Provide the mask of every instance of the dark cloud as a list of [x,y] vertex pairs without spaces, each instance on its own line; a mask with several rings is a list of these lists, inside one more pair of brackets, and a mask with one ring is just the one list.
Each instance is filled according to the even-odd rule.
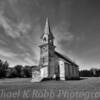
[[99,43],[100,41],[99,39],[100,35],[100,12],[100,1],[98,0],[0,0],[0,48],[2,48],[0,52],[1,58],[6,59],[12,64],[20,63],[25,64],[33,64],[38,62],[39,58],[39,50],[38,46],[40,43],[40,36],[42,35],[44,27],[45,22],[45,18],[48,17],[50,21],[51,28],[56,40],[57,50],[61,51],[63,53],[68,55],[82,66],[81,68],[87,68],[91,67],[91,65],[95,66],[96,65],[100,65],[99,61],[100,57],[99,53],[100,49]]

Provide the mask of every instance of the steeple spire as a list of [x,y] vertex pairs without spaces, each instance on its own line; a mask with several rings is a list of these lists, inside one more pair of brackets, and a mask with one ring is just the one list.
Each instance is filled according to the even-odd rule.
[[53,43],[54,37],[50,29],[49,21],[47,17],[46,19],[46,24],[45,22],[44,32],[41,37],[43,43],[50,43],[50,41],[52,45]]
[[46,19],[45,29],[44,27],[44,32],[45,34],[49,34],[50,32],[50,27],[48,17]]

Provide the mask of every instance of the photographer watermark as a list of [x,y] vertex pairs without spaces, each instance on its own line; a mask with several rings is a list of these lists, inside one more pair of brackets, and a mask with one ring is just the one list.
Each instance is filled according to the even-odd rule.
[[66,88],[65,90],[61,89],[55,89],[57,90],[53,89],[23,89],[19,90],[21,89],[17,90],[12,90],[14,89],[10,90],[4,89],[0,89],[0,98],[25,98],[23,99],[28,98],[72,98],[70,99],[74,98],[78,98],[76,99],[82,98],[86,99],[99,98],[100,96],[100,91],[96,91],[92,92],[88,91],[68,91]]

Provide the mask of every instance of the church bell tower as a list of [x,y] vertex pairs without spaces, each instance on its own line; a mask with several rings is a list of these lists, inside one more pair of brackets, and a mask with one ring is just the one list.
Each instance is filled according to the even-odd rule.
[[41,37],[41,45],[39,46],[40,48],[40,63],[39,64],[41,73],[41,77],[44,78],[52,78],[54,76],[55,70],[55,52],[54,54],[55,50],[54,41],[54,37],[51,31],[49,23],[48,18],[46,18],[45,29],[44,27],[44,32]]

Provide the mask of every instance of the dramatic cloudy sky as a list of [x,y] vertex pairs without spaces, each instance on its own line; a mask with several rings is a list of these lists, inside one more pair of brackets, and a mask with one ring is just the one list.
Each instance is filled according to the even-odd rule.
[[96,67],[100,68],[100,1],[98,0],[0,0],[0,58],[4,60],[7,60],[10,64],[10,66],[15,66],[13,65],[19,64],[26,65],[24,64],[31,65],[38,64],[39,56],[39,49],[38,45],[40,44],[40,36],[42,35],[44,27],[46,17],[48,17],[50,21],[52,31],[55,37],[55,43],[57,47],[56,50],[70,57],[76,62],[80,65],[80,69],[87,68]]

